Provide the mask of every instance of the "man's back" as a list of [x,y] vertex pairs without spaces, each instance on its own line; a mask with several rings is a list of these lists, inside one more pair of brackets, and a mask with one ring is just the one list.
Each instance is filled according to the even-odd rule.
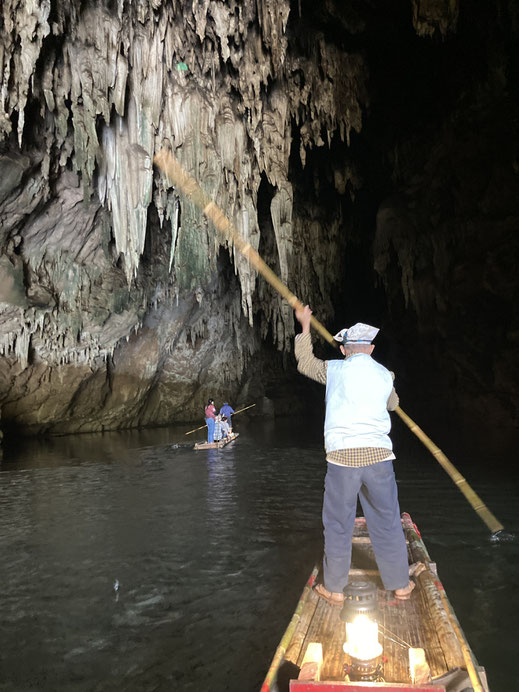
[[392,449],[392,445],[388,436],[390,429],[390,419],[387,409],[387,401],[392,389],[392,377],[389,371],[366,354],[356,353],[342,361],[336,360],[327,362],[325,437],[325,445],[327,452],[343,449],[369,447]]
[[225,404],[221,407],[220,411],[220,415],[223,415],[227,417],[231,416],[234,412],[232,408],[229,404]]

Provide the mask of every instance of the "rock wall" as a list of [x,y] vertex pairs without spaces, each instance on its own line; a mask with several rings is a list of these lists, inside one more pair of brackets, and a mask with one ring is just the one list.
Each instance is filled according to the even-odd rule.
[[392,191],[382,200],[377,213],[374,246],[374,267],[383,280],[390,316],[388,323],[394,344],[393,358],[409,393],[410,406],[429,420],[435,410],[457,433],[464,428],[475,440],[501,450],[509,443],[517,444],[519,420],[519,370],[517,351],[519,344],[519,286],[517,268],[519,264],[519,187],[518,166],[519,146],[516,51],[519,41],[519,16],[513,3],[502,3],[500,8],[482,8],[476,13],[465,7],[454,39],[430,47],[429,62],[419,66],[422,85],[414,87],[413,96],[423,93],[425,102],[420,119],[402,116],[405,126],[399,129],[387,158]]
[[180,194],[151,162],[161,148],[169,149],[295,294],[312,305],[322,322],[337,329],[358,320],[380,325],[391,343],[387,356],[415,413],[415,404],[429,416],[432,397],[453,421],[489,422],[498,432],[518,430],[517,333],[518,111],[517,100],[519,15],[513,0],[475,6],[467,0],[397,0],[393,3],[295,0],[70,0],[4,0],[0,12],[0,397],[3,423],[21,426],[24,432],[67,432],[110,429],[197,419],[207,397],[237,401],[274,400],[274,412],[285,413],[302,404],[298,391],[285,387],[294,327],[292,312],[229,243],[223,243],[198,209]]
[[[25,431],[71,432],[167,422],[197,416],[207,395],[237,396],[245,385],[247,364],[265,339],[286,350],[293,332],[293,313],[259,281],[251,267],[228,247],[221,248],[214,232],[198,210],[180,196],[151,161],[162,147],[172,148],[188,172],[194,176],[255,248],[261,247],[284,281],[309,301],[327,295],[340,273],[340,263],[327,264],[342,242],[338,215],[321,225],[318,207],[296,216],[290,166],[295,138],[302,167],[311,148],[328,146],[333,136],[348,142],[351,130],[361,130],[366,71],[362,58],[329,42],[315,30],[302,35],[293,29],[301,19],[286,0],[192,2],[140,0],[53,3],[48,0],[4,0],[0,13],[0,266],[0,401],[3,421],[21,425]],[[337,170],[338,195],[347,190],[348,172]]]

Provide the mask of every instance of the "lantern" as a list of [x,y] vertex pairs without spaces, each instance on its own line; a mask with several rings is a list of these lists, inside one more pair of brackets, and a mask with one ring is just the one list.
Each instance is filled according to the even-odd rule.
[[341,613],[341,619],[345,622],[346,638],[344,649],[351,659],[351,665],[347,667],[349,675],[355,680],[372,680],[379,676],[382,651],[382,646],[378,640],[377,605],[377,589],[374,583],[363,581],[349,583],[344,589],[345,600]]

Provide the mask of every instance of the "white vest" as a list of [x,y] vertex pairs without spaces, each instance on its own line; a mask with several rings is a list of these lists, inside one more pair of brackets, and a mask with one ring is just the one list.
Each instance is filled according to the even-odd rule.
[[326,452],[359,447],[376,447],[392,450],[392,443],[388,435],[391,427],[390,417],[387,408],[387,401],[393,386],[392,377],[389,371],[366,354],[357,353],[344,360],[332,360],[327,362],[326,411],[324,432]]

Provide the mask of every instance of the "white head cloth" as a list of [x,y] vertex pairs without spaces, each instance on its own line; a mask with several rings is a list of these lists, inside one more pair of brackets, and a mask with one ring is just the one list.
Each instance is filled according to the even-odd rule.
[[343,344],[352,344],[357,343],[366,344],[370,344],[378,333],[379,329],[363,323],[357,323],[349,328],[344,328],[333,337],[337,341]]

